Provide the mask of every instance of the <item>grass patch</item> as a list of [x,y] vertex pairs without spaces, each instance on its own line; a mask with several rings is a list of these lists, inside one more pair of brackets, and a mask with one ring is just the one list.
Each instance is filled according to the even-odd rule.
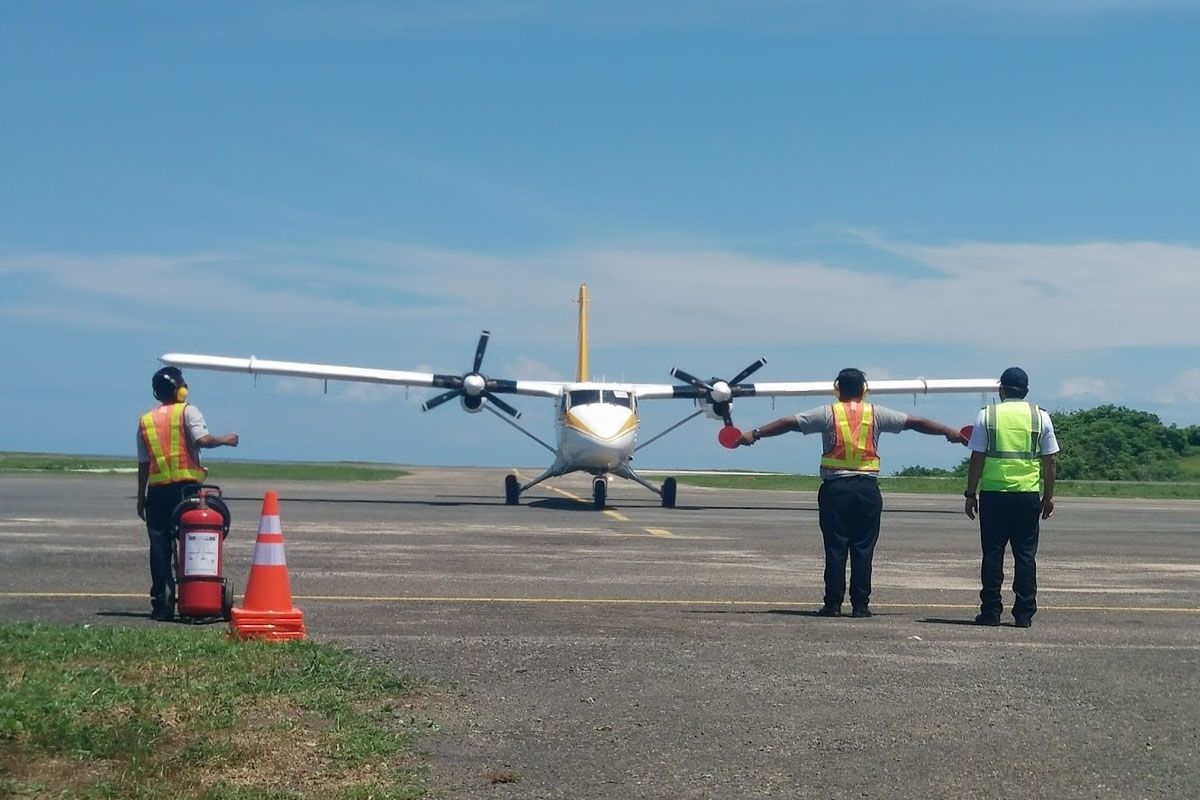
[[[1055,492],[1056,497],[1101,497],[1143,499],[1179,499],[1200,500],[1200,482],[1129,482],[1107,481],[1057,481]],[[754,475],[694,474],[677,474],[678,483],[715,488],[816,491],[822,480],[817,476],[768,474]],[[879,484],[883,492],[960,495],[965,487],[965,478],[913,477],[880,477]]]
[[1181,459],[1179,462],[1181,472],[1185,479],[1191,480],[1200,481],[1200,455],[1196,455]]
[[303,798],[369,798],[393,800],[421,797],[425,792],[425,768],[415,755],[412,728],[404,723],[422,703],[416,684],[397,679],[341,650],[308,642],[280,644],[229,641],[221,632],[182,628],[122,629],[0,623],[0,797],[225,800],[299,800]]
[[[259,479],[311,481],[360,481],[387,480],[412,474],[404,470],[385,466],[350,462],[291,462],[265,463],[206,459],[204,463],[209,470],[209,479],[213,482],[232,479]],[[0,452],[0,473],[57,473],[102,474],[118,472],[136,473],[136,458],[127,458],[10,452]]]

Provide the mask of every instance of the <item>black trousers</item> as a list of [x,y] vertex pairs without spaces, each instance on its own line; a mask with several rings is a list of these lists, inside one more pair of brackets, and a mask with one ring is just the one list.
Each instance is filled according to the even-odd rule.
[[150,599],[153,611],[169,611],[174,607],[176,582],[173,563],[175,539],[171,531],[171,517],[177,505],[181,502],[184,487],[197,485],[183,482],[151,487],[147,489],[146,521],[149,543],[149,555],[151,579]]
[[883,504],[877,481],[872,477],[856,476],[824,480],[818,494],[819,517],[825,548],[825,592],[824,601],[827,606],[841,606],[846,592],[846,564],[848,556],[850,563],[850,598],[853,608],[864,608],[868,606],[871,590],[872,560],[880,529],[880,521]]
[[1036,610],[1036,557],[1039,535],[1041,500],[1038,492],[1007,492],[985,491],[979,495],[979,513],[982,555],[980,600],[982,613],[999,617],[1003,610],[1001,588],[1004,578],[1003,567],[1006,547],[1011,545],[1014,561],[1014,577],[1012,586],[1015,596],[1012,613],[1015,618],[1032,617]]

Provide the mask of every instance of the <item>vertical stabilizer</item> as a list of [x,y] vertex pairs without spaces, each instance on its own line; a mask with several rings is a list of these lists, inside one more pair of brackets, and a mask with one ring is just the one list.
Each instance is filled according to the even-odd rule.
[[579,310],[578,333],[578,355],[576,381],[583,382],[588,381],[588,348],[587,325],[587,306],[589,302],[586,283],[580,285],[578,298]]

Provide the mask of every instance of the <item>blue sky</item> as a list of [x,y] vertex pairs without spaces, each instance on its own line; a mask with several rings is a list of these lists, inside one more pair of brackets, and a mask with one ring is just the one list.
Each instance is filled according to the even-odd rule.
[[[1200,104],[1195,100],[1200,4],[1191,0],[900,0],[896,2],[556,2],[0,3],[0,154],[0,449],[127,454],[160,352],[179,351],[396,368],[465,372],[481,328],[494,333],[484,370],[497,377],[571,378],[576,286],[586,280],[592,293],[593,375],[665,383],[671,367],[726,376],[765,354],[760,380],[818,380],[854,364],[873,377],[993,377],[1012,363],[1030,371],[1034,399],[1053,409],[1121,402],[1182,425],[1200,423]],[[242,434],[238,457],[539,466],[545,452],[489,415],[467,416],[451,404],[423,415],[423,392],[302,382],[195,372],[188,379],[214,430]],[[799,436],[730,454],[698,420],[638,455],[644,466],[814,470],[820,443]],[[914,433],[885,441],[885,467],[956,463],[964,452]],[[959,425],[971,421],[979,396],[922,400],[914,412]],[[735,406],[740,424],[758,423],[812,403],[756,400]],[[685,404],[644,405],[643,437],[687,413]],[[543,400],[517,399],[533,432],[550,435],[550,410]],[[911,411],[911,398],[883,401]]]

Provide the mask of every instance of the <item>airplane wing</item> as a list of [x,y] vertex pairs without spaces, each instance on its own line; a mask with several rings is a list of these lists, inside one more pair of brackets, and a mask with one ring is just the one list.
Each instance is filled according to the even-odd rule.
[[[167,353],[158,358],[162,363],[181,367],[261,375],[270,375],[404,386],[439,388],[450,390],[462,390],[472,376],[452,375],[406,371],[259,359],[255,357],[242,358],[176,353]],[[559,382],[502,380],[485,378],[482,390],[486,392],[551,397],[557,397],[563,385]]]
[[[705,385],[651,384],[635,384],[632,388],[639,399],[702,399],[714,402],[740,397],[776,397],[833,396],[833,381],[730,383],[718,380]],[[874,395],[889,394],[920,395],[951,393],[990,393],[998,390],[999,382],[995,379],[929,379],[919,378],[907,380],[886,380],[868,381],[869,392]]]

